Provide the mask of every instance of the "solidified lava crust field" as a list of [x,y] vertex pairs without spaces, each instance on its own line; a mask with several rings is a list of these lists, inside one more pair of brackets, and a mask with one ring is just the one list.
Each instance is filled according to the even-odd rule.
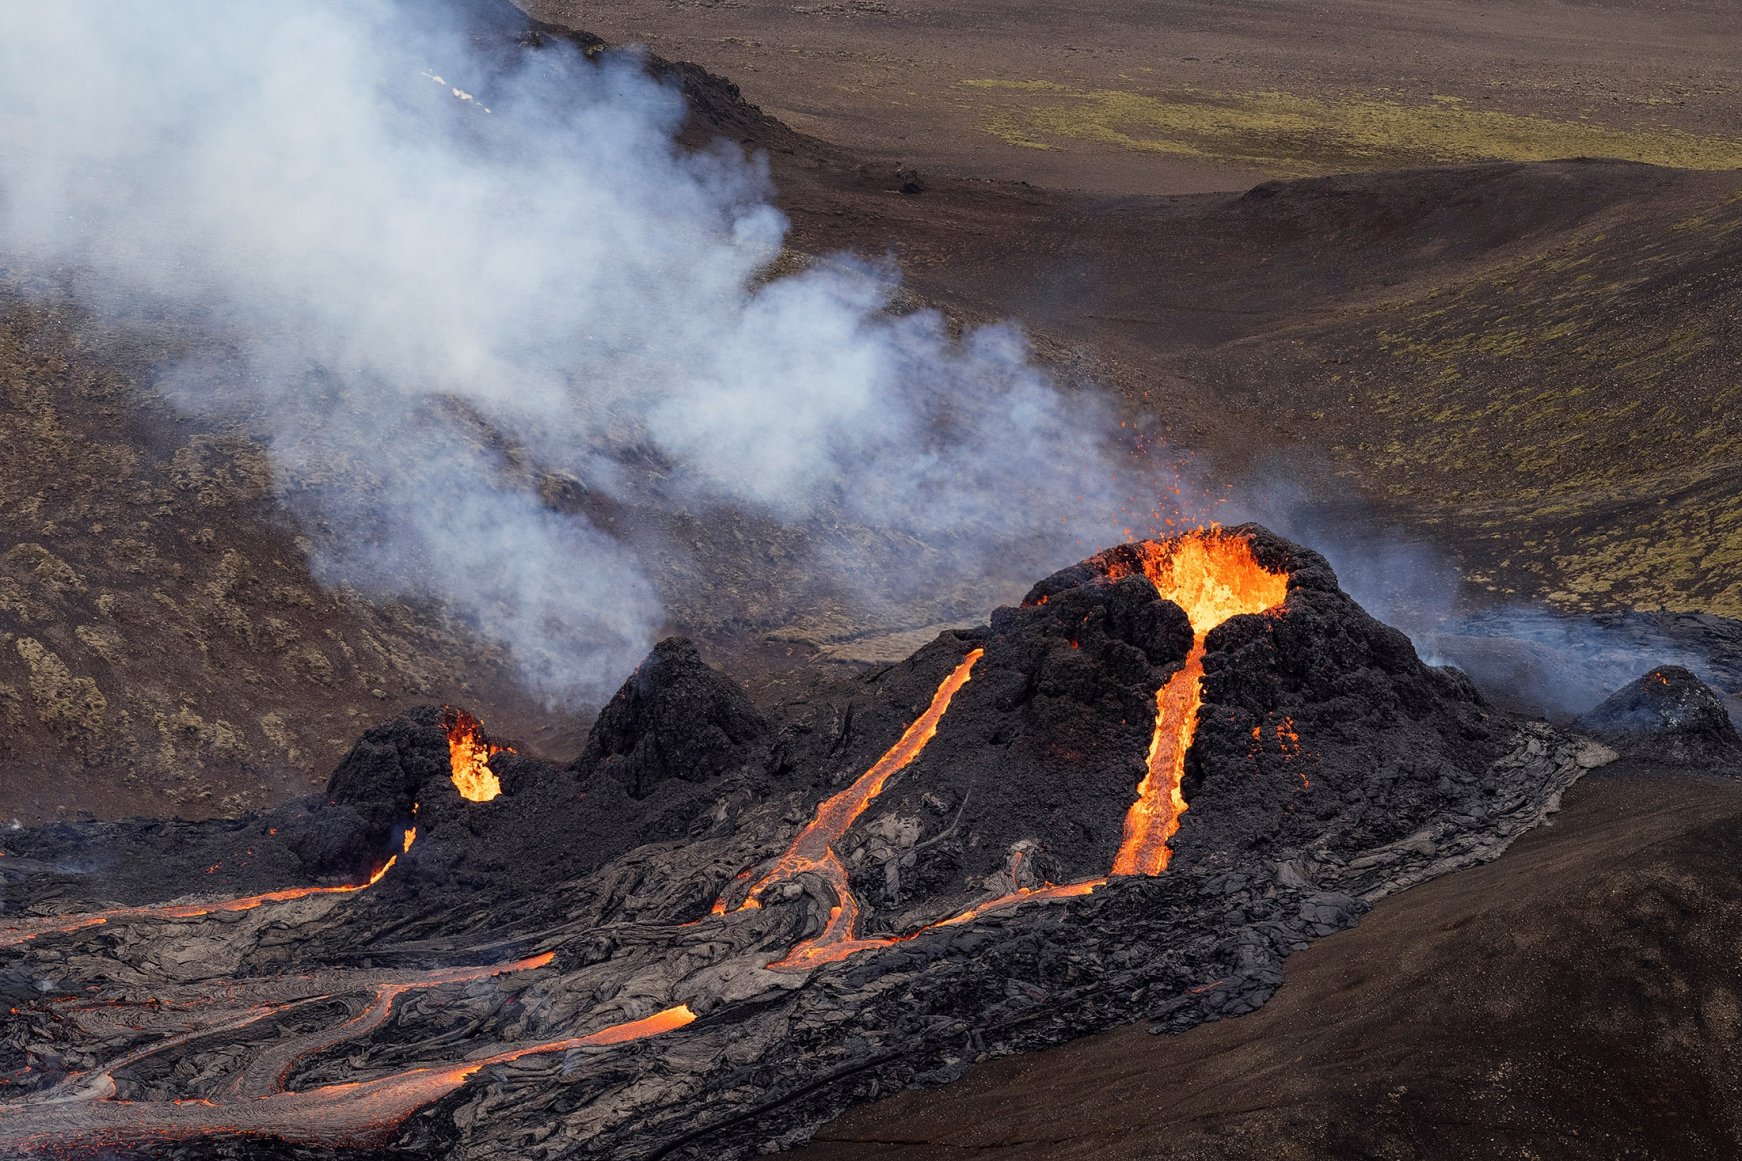
[[[163,1158],[253,1155],[420,1157],[737,1157],[803,1142],[827,1118],[859,1100],[959,1076],[975,1059],[1044,1046],[1140,1019],[1168,1032],[1254,1010],[1276,990],[1287,954],[1353,923],[1380,896],[1494,856],[1548,814],[1579,774],[1614,757],[1596,721],[1567,733],[1496,710],[1457,671],[1424,665],[1406,638],[1354,604],[1321,556],[1250,524],[1116,547],[1039,582],[1020,605],[795,703],[761,709],[681,638],[661,642],[600,715],[579,759],[564,767],[515,754],[459,708],[417,709],[366,732],[318,796],[236,820],[63,825],[12,832],[3,842],[0,983],[12,1012],[0,1037],[0,1150],[22,1154],[107,1150]],[[1676,672],[1674,705],[1648,687],[1604,718],[1711,710]]]

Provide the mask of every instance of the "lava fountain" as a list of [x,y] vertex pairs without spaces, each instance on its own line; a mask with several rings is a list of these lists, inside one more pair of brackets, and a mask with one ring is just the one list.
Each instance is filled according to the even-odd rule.
[[499,777],[488,766],[489,759],[499,752],[513,752],[513,748],[489,742],[484,736],[481,722],[463,709],[448,707],[445,712],[443,725],[448,739],[453,784],[463,798],[475,802],[488,802],[500,796],[502,789]]

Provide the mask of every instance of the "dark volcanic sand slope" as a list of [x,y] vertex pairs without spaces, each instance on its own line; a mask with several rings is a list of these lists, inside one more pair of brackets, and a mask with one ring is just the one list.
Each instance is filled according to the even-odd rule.
[[1250,1016],[1162,1038],[1131,1028],[1044,1053],[986,1064],[946,1091],[907,1094],[850,1113],[823,1129],[804,1161],[917,1161],[960,1154],[1014,1161],[1164,1158],[1731,1158],[1742,1150],[1735,948],[1742,944],[1742,902],[1733,871],[1742,855],[1742,784],[1731,778],[1604,773],[1582,780],[1552,824],[1524,838],[1502,859],[1381,902],[1354,930],[1328,938],[1288,961],[1284,985],[1269,1004]]
[[948,174],[1028,180],[1049,187],[1155,194],[1238,189],[1275,175],[1397,168],[1434,160],[1699,154],[1700,138],[1732,139],[1709,157],[1720,164],[1733,152],[1741,112],[1737,65],[1742,23],[1725,0],[1596,0],[1330,0],[1307,7],[1263,0],[1093,0],[1067,5],[1030,0],[863,0],[785,5],[668,2],[664,0],[519,0],[530,12],[579,23],[617,42],[635,41],[735,77],[753,100],[800,129],[881,158]]
[[1106,199],[939,180],[924,194],[855,205],[804,180],[783,182],[804,244],[849,233],[861,249],[893,248],[919,294],[972,318],[1015,316],[1033,329],[1044,354],[1090,370],[1225,477],[1255,479],[1250,505],[1272,519],[1296,504],[1321,511],[1309,528],[1349,540],[1386,523],[1447,550],[1477,588],[1577,609],[1664,608],[1735,615],[1742,607],[1734,566],[1742,519],[1728,467],[1742,445],[1742,402],[1731,370],[1742,356],[1732,319],[1742,304],[1742,178],[1594,161],[1416,170],[1269,184],[1238,196]]

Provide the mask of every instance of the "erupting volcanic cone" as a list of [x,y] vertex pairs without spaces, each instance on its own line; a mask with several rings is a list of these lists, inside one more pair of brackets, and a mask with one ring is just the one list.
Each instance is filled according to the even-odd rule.
[[[1368,900],[1443,869],[1490,857],[1540,818],[1580,768],[1572,740],[1492,711],[1458,673],[1422,665],[1406,638],[1360,611],[1318,555],[1249,525],[1118,546],[1053,575],[979,629],[946,632],[906,661],[857,673],[821,673],[809,695],[763,714],[686,642],[663,642],[601,715],[579,759],[565,767],[503,752],[461,711],[426,706],[367,732],[333,774],[326,794],[266,816],[208,824],[108,823],[89,840],[114,853],[117,880],[196,848],[201,858],[158,896],[68,910],[65,898],[128,898],[47,868],[82,849],[76,827],[15,833],[0,868],[21,901],[71,913],[16,917],[43,930],[10,946],[14,979],[53,972],[66,996],[21,992],[0,1071],[34,1099],[0,1103],[0,1151],[62,1137],[154,1146],[229,1133],[472,1159],[511,1155],[536,1133],[552,1152],[605,1158],[690,1142],[710,1156],[745,1157],[774,1133],[801,1132],[850,1097],[826,1077],[873,1077],[883,1086],[943,1078],[961,1060],[964,1025],[993,1049],[1038,1044],[1149,1015],[1171,1028],[1251,1010],[1276,986],[1287,949],[1353,922]],[[251,851],[280,856],[308,882],[401,858],[380,889],[272,887],[216,903],[165,903]],[[266,908],[265,901],[322,892],[348,897],[325,906]],[[93,1060],[84,1078],[39,1063]],[[165,971],[198,974],[198,995]]]

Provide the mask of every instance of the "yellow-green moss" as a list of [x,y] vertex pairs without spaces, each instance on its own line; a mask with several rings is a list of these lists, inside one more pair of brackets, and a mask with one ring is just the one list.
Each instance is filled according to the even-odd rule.
[[1582,156],[1614,158],[1682,168],[1712,170],[1742,168],[1742,140],[1669,129],[1630,129],[1474,108],[1455,98],[1440,97],[1417,103],[1363,96],[1321,98],[1283,92],[1224,92],[1186,89],[1156,94],[1110,89],[1083,90],[1039,80],[974,79],[961,83],[984,93],[1003,95],[990,113],[987,130],[1013,144],[1029,148],[1051,148],[1059,141],[1084,140],[1129,149],[1243,164],[1285,176],[1419,164],[1496,160],[1545,160]]

